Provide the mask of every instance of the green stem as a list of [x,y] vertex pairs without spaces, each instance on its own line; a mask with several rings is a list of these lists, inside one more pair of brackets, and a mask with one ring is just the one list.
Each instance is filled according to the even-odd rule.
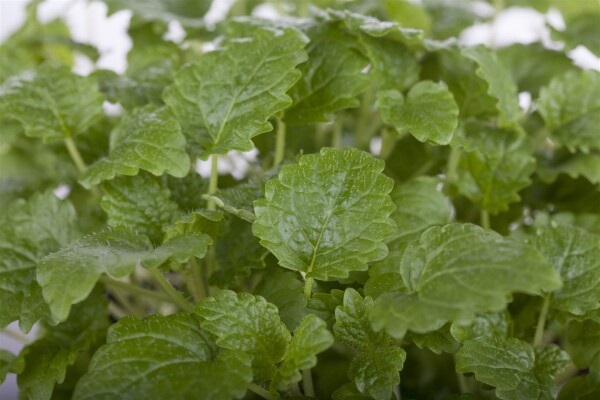
[[542,344],[543,337],[546,321],[547,315],[549,310],[550,300],[550,296],[549,294],[545,296],[541,311],[538,320],[534,337],[533,342],[533,346],[538,346]]
[[286,126],[282,119],[283,118],[277,118],[276,145],[274,161],[274,166],[279,165],[283,161],[285,153],[286,135]]
[[206,296],[207,291],[205,285],[205,280],[203,279],[202,268],[200,264],[197,261],[195,257],[192,257],[189,262],[190,269],[191,269],[193,284],[193,288],[192,293],[196,301],[198,301]]
[[151,274],[156,281],[165,291],[170,297],[173,301],[176,304],[182,309],[189,312],[193,311],[193,305],[184,298],[168,281],[158,269],[148,269]]
[[357,127],[355,135],[355,147],[362,149],[368,148],[370,137],[369,133],[367,131],[367,125],[369,122],[371,114],[371,106],[373,94],[371,88],[368,88],[366,92],[362,94],[361,101],[361,105],[359,113],[359,118]]
[[27,345],[31,343],[31,340],[20,332],[16,332],[10,329],[6,329],[6,330],[0,332],[0,333],[4,334],[9,337],[20,342],[21,343]]
[[137,307],[127,298],[127,292],[123,289],[113,288],[112,293],[122,307],[124,309],[131,315],[141,316],[145,314],[144,310]]
[[304,395],[308,397],[314,397],[315,393],[314,392],[314,388],[312,376],[311,369],[303,369],[302,371]]
[[[215,245],[213,245],[208,248],[207,253],[205,259],[206,263],[206,267],[204,277],[204,282],[208,282],[209,279],[212,275],[216,269],[216,254]],[[211,287],[207,285],[206,291],[210,296],[212,292]]]
[[312,278],[306,278],[304,286],[304,296],[306,300],[309,300],[311,297],[312,292],[312,288],[314,281],[314,279]]
[[171,298],[161,293],[146,289],[140,287],[132,284],[116,280],[111,278],[107,276],[100,276],[99,281],[106,285],[125,290],[130,293],[162,301],[172,302]]
[[[217,192],[218,186],[218,155],[214,154],[210,157],[212,158],[211,174],[210,178],[208,191],[208,195],[213,195]],[[216,205],[213,199],[209,199],[207,202],[207,208],[210,210],[216,210]]]
[[272,400],[273,398],[267,390],[254,383],[250,383],[245,387],[251,391],[267,400]]
[[458,373],[458,371],[456,374],[458,382],[460,393],[470,393],[470,391],[469,386],[465,377],[462,373]]
[[64,140],[65,144],[70,156],[80,173],[82,173],[88,168],[84,161],[72,137],[68,136]]
[[446,171],[446,182],[445,186],[446,192],[454,182],[456,180],[456,176],[459,163],[461,155],[461,150],[456,148],[452,148],[448,159]]
[[332,133],[332,142],[331,144],[333,148],[340,149],[342,146],[343,121],[341,115],[338,115],[334,123]]
[[484,229],[489,230],[490,228],[490,219],[489,212],[486,210],[481,210],[480,215],[481,221],[481,225]]

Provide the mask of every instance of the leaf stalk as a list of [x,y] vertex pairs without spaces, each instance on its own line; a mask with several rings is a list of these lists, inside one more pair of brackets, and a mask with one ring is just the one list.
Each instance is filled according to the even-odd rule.
[[193,305],[184,298],[168,281],[158,269],[148,269],[155,280],[165,291],[170,297],[176,305],[177,305],[182,309],[189,312],[193,311]]
[[276,118],[277,123],[276,140],[276,145],[274,161],[274,166],[279,165],[283,161],[285,153],[286,137],[286,126],[281,117]]

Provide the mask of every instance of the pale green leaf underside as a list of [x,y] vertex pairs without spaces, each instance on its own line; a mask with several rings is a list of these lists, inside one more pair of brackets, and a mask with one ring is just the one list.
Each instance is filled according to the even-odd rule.
[[401,92],[394,90],[379,91],[377,103],[383,120],[391,124],[401,133],[409,132],[420,141],[444,145],[449,144],[457,127],[459,110],[451,93],[444,84],[427,81],[421,81],[412,87],[405,99]]
[[280,320],[277,307],[267,301],[262,297],[247,293],[236,293],[232,291],[224,290],[219,292],[213,297],[207,298],[197,305],[195,312],[203,318],[202,328],[216,336],[216,342],[220,347],[240,353],[247,353],[253,357],[252,363],[256,379],[263,381],[269,380],[276,372],[275,364],[283,360],[291,335],[284,323]]
[[137,175],[140,169],[148,171],[154,175],[159,176],[165,173],[181,178],[188,174],[190,170],[190,160],[186,150],[186,141],[176,120],[172,118],[167,109],[148,106],[136,109],[131,114],[126,116],[121,123],[111,135],[111,150],[107,157],[99,160],[88,168],[80,177],[79,182],[86,188],[96,185],[102,181],[112,179],[117,175]]
[[503,310],[514,291],[540,295],[544,291],[557,289],[562,285],[559,276],[536,249],[525,244],[503,237],[496,233],[471,224],[451,224],[441,227],[433,227],[425,231],[419,240],[411,242],[403,254],[400,269],[403,283],[407,289],[407,293],[392,292],[377,298],[371,318],[376,329],[384,328],[395,337],[401,337],[409,330],[424,334],[437,329],[448,321],[468,321],[473,319],[476,313]]
[[107,344],[98,350],[91,361],[87,374],[78,382],[73,399],[78,400],[92,399],[96,400],[117,398],[125,400],[150,399],[189,399],[226,400],[242,398],[246,392],[246,384],[252,381],[252,372],[249,358],[244,353],[225,350],[220,352],[209,334],[200,329],[200,319],[192,314],[176,314],[169,316],[153,315],[142,320],[130,316],[122,319],[110,329]]
[[28,331],[39,318],[49,319],[50,313],[47,305],[43,298],[41,289],[35,279],[36,263],[44,256],[65,246],[78,237],[75,211],[70,203],[59,200],[51,191],[36,194],[27,201],[19,200],[6,210],[6,215],[0,219],[0,330],[13,321],[18,320],[22,330]]
[[395,233],[395,224],[388,217],[395,208],[389,195],[393,184],[392,180],[381,173],[385,164],[369,154],[352,148],[341,150],[323,148],[320,153],[301,157],[298,164],[283,166],[278,178],[267,182],[265,189],[265,198],[254,202],[256,221],[253,226],[253,233],[261,239],[261,243],[277,257],[281,266],[306,273],[308,277],[323,280],[347,277],[349,272],[366,270],[368,262],[384,258],[387,254],[387,248],[383,241]]
[[343,306],[336,307],[334,331],[336,340],[354,349],[356,353],[349,366],[348,375],[359,392],[379,400],[388,400],[392,394],[393,386],[400,383],[399,371],[402,369],[406,355],[405,351],[398,346],[390,336],[383,332],[374,332],[368,317],[374,301],[369,297],[363,299],[355,289],[345,289]]
[[[203,54],[197,63],[184,66],[176,75],[174,83],[165,90],[163,97],[166,104],[170,107],[180,124],[185,135],[193,142],[200,145],[202,155],[215,154],[225,154],[232,150],[248,151],[255,148],[250,138],[273,129],[268,119],[291,104],[291,98],[285,93],[300,78],[300,72],[295,67],[306,59],[306,53],[303,49],[306,43],[306,38],[302,33],[292,28],[279,28],[255,25],[251,37],[235,37],[228,40],[224,49]],[[232,31],[235,36],[235,23]]]
[[545,87],[541,89],[537,105],[552,139],[556,143],[566,147],[572,152],[578,149],[587,152],[591,149],[600,149],[600,72],[589,70],[576,72],[572,71],[556,77]]
[[18,81],[8,82],[0,88],[0,120],[7,120],[13,119],[21,122],[27,136],[41,138],[47,141],[73,136],[84,132],[103,115],[102,105],[104,98],[98,90],[95,79],[76,75],[66,66],[58,67],[47,65],[38,69],[36,75],[32,81]]

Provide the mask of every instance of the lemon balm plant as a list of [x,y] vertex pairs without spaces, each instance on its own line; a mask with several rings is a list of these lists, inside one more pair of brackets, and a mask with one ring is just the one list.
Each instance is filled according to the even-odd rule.
[[[210,0],[106,0],[110,13],[127,8],[133,13],[129,31],[133,44],[124,75],[101,69],[82,77],[70,71],[75,53],[96,58],[96,49],[73,41],[60,20],[41,25],[35,17],[37,2],[31,3],[26,24],[0,47],[0,325],[6,335],[20,336],[7,325],[17,321],[23,333],[38,325],[38,337],[17,355],[0,349],[0,379],[14,372],[23,399],[276,399],[280,398],[357,399],[597,399],[600,391],[600,73],[574,67],[565,51],[581,44],[598,55],[598,6],[555,1],[507,1],[504,6],[560,7],[568,25],[552,36],[564,42],[564,50],[549,50],[536,43],[499,48],[462,46],[455,38],[465,27],[487,19],[474,12],[469,1],[366,1],[264,2],[286,16],[271,21],[247,16],[261,1],[237,1],[214,30],[204,20]],[[217,171],[218,160],[231,152],[258,149],[259,157],[242,181]],[[187,34],[179,44],[163,39],[169,22],[177,19]],[[212,160],[209,180],[195,171],[196,160]],[[518,93],[530,92],[534,103],[525,110],[519,106]],[[121,105],[121,115],[107,115],[102,106],[106,101]],[[68,185],[68,196],[55,196],[57,186]],[[375,155],[369,143],[381,143]],[[216,49],[202,51],[209,40]]]

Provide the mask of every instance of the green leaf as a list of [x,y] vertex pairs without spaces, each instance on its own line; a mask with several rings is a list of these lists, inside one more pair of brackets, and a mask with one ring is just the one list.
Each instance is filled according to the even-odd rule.
[[562,388],[558,396],[558,400],[596,400],[600,395],[600,382],[593,377],[589,376],[585,377],[577,377],[567,382]]
[[191,172],[184,177],[179,179],[169,175],[163,175],[163,184],[170,189],[172,200],[176,202],[179,207],[182,211],[194,211],[206,205],[201,196],[207,192],[208,182],[199,174],[192,170]]
[[294,272],[284,270],[281,268],[277,267],[265,271],[265,276],[262,281],[255,289],[255,293],[263,297],[270,303],[274,304],[279,310],[279,315],[290,331],[296,329],[305,316],[307,303],[303,290],[304,285],[298,278],[298,274]]
[[401,337],[409,330],[419,333],[425,333],[438,329],[448,321],[472,321],[477,313],[503,310],[514,292],[523,292],[531,294],[540,294],[544,291],[557,289],[562,285],[559,276],[538,251],[525,244],[471,224],[452,224],[441,227],[432,227],[425,231],[418,240],[411,242],[402,257],[400,268],[402,279],[407,292],[390,292],[379,297],[374,306],[371,319],[376,330],[384,328],[394,337]]
[[460,343],[481,337],[489,337],[494,336],[503,337],[507,337],[510,320],[510,315],[506,312],[500,312],[496,313],[487,313],[478,315],[469,323],[464,323],[456,322],[451,325],[450,331],[453,337]]
[[4,383],[7,374],[12,373],[20,373],[24,367],[23,360],[18,358],[10,352],[4,349],[0,349],[0,384]]
[[596,322],[591,320],[581,321],[572,321],[569,323],[566,336],[569,344],[568,349],[575,365],[580,368],[590,368],[590,376],[596,377],[594,378],[600,381],[600,322]]
[[566,159],[552,164],[554,165],[539,165],[537,173],[541,180],[552,183],[557,179],[559,174],[566,174],[575,180],[579,177],[583,177],[593,184],[600,185],[600,154],[591,153],[587,154],[583,153],[576,153]]
[[155,178],[148,174],[142,174],[131,177],[120,177],[107,182],[103,186],[105,194],[100,202],[100,206],[108,215],[108,226],[133,230],[148,236],[154,243],[160,243],[163,236],[163,227],[174,221],[178,213],[177,204],[171,200],[171,192]]
[[557,224],[551,224],[539,230],[537,237],[532,242],[545,257],[561,277],[563,284],[561,289],[553,293],[551,303],[553,308],[579,316],[584,316],[586,312],[600,309],[600,264],[600,236],[590,233],[583,229]]
[[335,311],[337,307],[343,305],[344,290],[335,289],[328,293],[314,293],[308,301],[307,308],[307,312],[315,315],[327,322],[328,327],[332,330],[335,319]]
[[243,353],[226,350],[220,352],[209,334],[201,329],[199,318],[192,314],[176,314],[169,316],[154,315],[141,319],[129,316],[122,319],[111,327],[108,336],[107,344],[98,350],[92,360],[87,374],[78,382],[73,398],[75,400],[96,399],[148,399],[152,398],[195,399],[201,394],[203,399],[214,400],[242,399],[246,392],[246,385],[252,381],[252,373],[249,357]]
[[336,308],[335,315],[336,320],[333,330],[337,341],[350,347],[355,350],[356,354],[351,361],[348,372],[348,376],[360,392],[379,400],[388,400],[392,394],[393,386],[400,383],[400,377],[399,372],[403,366],[406,354],[393,339],[385,333],[373,331],[368,316],[374,301],[369,297],[363,298],[353,289],[349,288],[345,290],[343,305]]
[[476,74],[488,84],[488,93],[497,100],[496,106],[500,114],[499,126],[511,128],[516,126],[521,115],[521,110],[519,106],[517,94],[517,88],[508,69],[501,63],[492,49],[481,46],[466,48],[461,52],[464,56],[476,62],[478,66]]
[[231,350],[237,353],[245,353],[251,356],[255,379],[259,381],[268,381],[276,372],[275,365],[284,359],[291,336],[284,323],[280,320],[277,307],[267,301],[262,297],[253,295],[249,293],[235,293],[231,291],[226,290],[218,292],[214,297],[207,298],[196,306],[196,313],[202,317],[202,328],[217,337],[216,342],[219,347]]
[[305,124],[330,121],[332,114],[341,109],[357,107],[359,103],[357,96],[367,88],[369,81],[368,77],[361,72],[368,65],[368,60],[354,48],[354,38],[335,28],[326,25],[313,27],[308,33],[311,40],[307,46],[308,60],[297,67],[303,75],[288,93],[293,99],[293,105],[285,111],[285,122],[291,125]]
[[25,368],[18,376],[17,380],[20,391],[27,399],[47,400],[51,398],[55,384],[63,382],[68,366],[74,363],[79,353],[84,352],[104,341],[106,330],[109,324],[108,311],[108,303],[101,290],[98,289],[84,302],[75,306],[70,316],[64,323],[49,329],[45,335],[23,349],[19,356],[24,362]]
[[59,200],[52,192],[34,194],[28,201],[18,200],[9,207],[6,213],[0,220],[0,330],[13,321],[19,320],[20,327],[25,332],[29,331],[34,323],[40,318],[49,319],[50,313],[47,305],[42,296],[41,289],[35,278],[37,262],[46,255],[66,245],[78,237],[79,233],[76,227],[76,216],[74,208],[70,203]]
[[211,0],[171,0],[167,1],[157,0],[104,0],[107,4],[109,8],[109,14],[122,10],[131,10],[136,18],[145,21],[159,21],[167,24],[175,20],[181,23],[184,27],[197,28],[201,28],[205,26],[203,18],[209,9],[211,4]]
[[219,211],[205,210],[201,209],[184,215],[179,218],[171,225],[164,228],[165,236],[165,240],[172,240],[178,237],[202,233],[208,235],[215,241],[222,236],[227,229],[223,213]]
[[441,329],[425,334],[419,334],[413,333],[409,335],[409,340],[420,348],[427,348],[436,354],[449,353],[455,353],[460,346],[459,344],[450,333],[450,325],[446,324]]
[[[306,59],[304,48],[307,39],[297,29],[255,25],[251,27],[237,23],[230,27],[232,37],[227,41],[224,49],[203,54],[197,63],[184,66],[177,73],[174,83],[166,89],[163,95],[164,101],[172,110],[189,140],[198,145],[204,157],[210,154],[225,154],[232,150],[248,151],[255,148],[250,138],[273,129],[268,119],[291,104],[291,99],[285,92],[298,80],[300,73],[295,67]],[[250,33],[251,37],[236,36],[236,29],[245,33]],[[243,32],[245,28],[251,32]]]
[[288,384],[301,381],[302,377],[299,371],[300,370],[313,368],[317,363],[317,354],[322,352],[331,346],[334,341],[333,335],[327,330],[326,323],[315,315],[307,315],[300,323],[295,330],[287,351],[285,355],[285,359],[280,368],[279,373],[284,384]]
[[277,257],[281,266],[305,273],[307,277],[323,280],[347,277],[350,271],[362,271],[367,269],[367,263],[384,258],[387,254],[387,248],[383,242],[395,232],[395,224],[387,218],[395,208],[389,195],[393,181],[381,173],[384,166],[383,162],[364,152],[351,148],[340,150],[323,148],[320,153],[301,157],[298,164],[283,166],[277,178],[266,183],[265,198],[254,202],[256,221],[253,226],[253,233],[261,239],[261,243]]
[[555,398],[556,392],[553,375],[562,370],[568,361],[568,356],[564,355],[554,344],[542,349],[535,349],[525,342],[515,338],[489,337],[482,337],[477,339],[465,341],[463,347],[455,354],[457,371],[461,373],[472,372],[478,381],[496,387],[496,397],[503,400],[522,399],[529,399],[534,400]]
[[104,98],[97,89],[97,84],[94,78],[77,76],[64,66],[60,67],[46,65],[39,68],[32,81],[16,80],[7,83],[0,88],[0,114],[3,120],[15,119],[21,123],[27,136],[41,138],[45,141],[60,139],[77,135],[83,133],[102,117],[103,113],[102,105]]
[[591,149],[600,149],[600,135],[598,135],[598,126],[600,126],[600,71],[587,70],[589,71],[570,72],[557,76],[545,87],[541,89],[537,105],[540,113],[543,117],[547,128],[550,132],[551,139],[560,146],[566,146],[572,153],[577,149],[587,153]]
[[117,175],[137,175],[141,168],[157,176],[168,173],[176,177],[181,178],[188,174],[190,169],[190,160],[186,152],[186,141],[177,122],[170,114],[166,108],[158,108],[154,106],[147,106],[135,110],[124,118],[121,123],[111,134],[111,149],[108,157],[97,161],[82,174],[79,181],[86,188],[96,185],[102,181],[112,179]]
[[578,9],[579,13],[567,19],[566,24],[566,29],[563,31],[552,30],[552,39],[564,41],[567,49],[574,49],[580,46],[584,46],[597,56],[600,56],[600,29],[597,23],[599,16],[598,7],[594,7],[588,12]]
[[468,123],[464,128],[467,142],[465,146],[466,153],[461,156],[457,172],[458,177],[456,184],[460,192],[472,201],[480,208],[494,214],[508,210],[509,204],[520,200],[519,191],[531,184],[530,176],[535,169],[535,159],[532,155],[532,145],[529,138],[520,135],[513,132],[476,123]]
[[398,90],[379,92],[377,103],[384,121],[391,123],[399,133],[409,132],[420,141],[444,145],[450,143],[458,123],[457,119],[459,112],[458,108],[451,93],[443,83],[436,83],[429,81],[421,81],[411,88],[406,98]]
[[371,396],[363,394],[356,388],[354,384],[347,383],[335,391],[332,396],[332,399],[337,400],[371,400],[372,398]]

